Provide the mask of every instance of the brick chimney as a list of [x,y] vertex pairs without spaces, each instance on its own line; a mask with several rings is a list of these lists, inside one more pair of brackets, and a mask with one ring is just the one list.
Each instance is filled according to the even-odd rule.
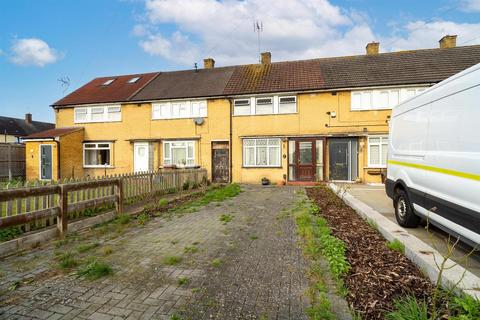
[[369,55],[374,55],[379,53],[379,42],[371,42],[367,44],[366,49],[366,54]]
[[271,53],[269,52],[264,52],[262,53],[261,54],[261,64],[266,65],[271,63]]
[[212,58],[207,58],[205,59],[204,60],[204,69],[213,69],[215,64],[215,60]]
[[30,113],[26,113],[25,116],[25,121],[27,124],[31,124],[32,122],[32,114]]
[[446,35],[439,40],[439,44],[440,48],[452,48],[456,47],[456,41],[457,35]]

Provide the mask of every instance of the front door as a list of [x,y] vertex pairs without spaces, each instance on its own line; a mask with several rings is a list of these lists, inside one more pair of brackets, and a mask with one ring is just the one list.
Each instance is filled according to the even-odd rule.
[[316,181],[317,165],[317,154],[316,139],[294,139],[289,141],[289,181]]
[[40,145],[40,179],[43,180],[51,180],[52,178],[52,145]]
[[145,143],[141,142],[143,143],[134,143],[134,171],[137,172],[144,172],[149,171],[149,143]]
[[213,142],[212,147],[212,178],[213,182],[222,183],[227,183],[229,180],[229,147],[228,142]]
[[329,160],[330,180],[345,181],[351,181],[356,180],[358,173],[357,138],[333,138],[329,140]]

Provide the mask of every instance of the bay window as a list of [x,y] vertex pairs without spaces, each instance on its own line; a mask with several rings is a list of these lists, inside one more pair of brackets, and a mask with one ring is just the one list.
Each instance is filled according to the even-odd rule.
[[269,139],[243,139],[243,166],[248,167],[279,167],[281,164],[281,142],[279,138],[273,138]]
[[83,143],[83,151],[84,167],[88,168],[103,167],[107,166],[108,167],[112,166],[111,159],[111,154],[112,144],[105,142],[100,142],[96,143]]
[[164,165],[189,166],[195,165],[195,141],[166,141],[163,143],[164,147]]
[[388,141],[388,136],[372,136],[368,138],[368,166],[371,167],[382,167],[380,168],[386,167],[387,163]]

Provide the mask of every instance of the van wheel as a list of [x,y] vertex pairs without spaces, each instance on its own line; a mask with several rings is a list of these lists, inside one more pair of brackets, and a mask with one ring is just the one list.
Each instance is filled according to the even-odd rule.
[[421,218],[414,214],[413,208],[405,191],[401,189],[397,189],[395,193],[394,201],[395,215],[397,221],[402,227],[413,228],[417,227],[419,225]]

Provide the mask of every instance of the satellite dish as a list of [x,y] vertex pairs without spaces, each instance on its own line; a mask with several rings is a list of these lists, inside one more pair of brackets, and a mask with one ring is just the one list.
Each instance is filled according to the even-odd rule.
[[193,120],[196,125],[202,125],[204,122],[204,118],[200,117],[196,118],[193,119],[195,120]]

